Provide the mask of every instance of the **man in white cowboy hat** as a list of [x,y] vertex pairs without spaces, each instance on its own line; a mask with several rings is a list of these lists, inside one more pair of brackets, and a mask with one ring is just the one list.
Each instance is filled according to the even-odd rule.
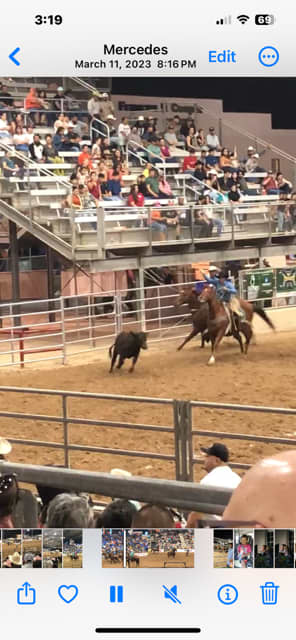
[[94,91],[91,98],[89,99],[87,104],[88,112],[92,118],[95,117],[99,117],[100,113],[101,102],[100,101],[98,92]]
[[7,458],[6,456],[9,455],[12,450],[12,446],[10,442],[4,438],[2,437],[0,437],[0,462],[8,459]]
[[102,99],[100,102],[100,117],[103,122],[106,122],[107,120],[108,115],[112,115],[115,116],[115,112],[114,107],[112,101],[109,96],[106,92],[102,94]]
[[21,568],[22,566],[22,560],[21,556],[18,552],[14,552],[12,555],[8,556],[8,560],[9,562],[8,564],[4,563],[4,566],[7,568]]

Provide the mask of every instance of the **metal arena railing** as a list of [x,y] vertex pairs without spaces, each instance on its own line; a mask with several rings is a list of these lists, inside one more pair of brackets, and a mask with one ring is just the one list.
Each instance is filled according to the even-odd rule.
[[67,492],[81,492],[114,498],[136,500],[140,502],[156,504],[188,511],[192,510],[208,514],[222,514],[232,494],[232,490],[202,486],[195,483],[134,476],[130,478],[117,477],[110,474],[68,469],[52,468],[42,466],[19,464],[3,462],[0,469],[4,473],[16,473],[19,482],[59,488],[63,487]]
[[[0,305],[0,318],[2,326],[0,330],[0,366],[17,366],[52,360],[58,360],[64,364],[73,356],[99,350],[105,350],[113,343],[116,336],[122,330],[141,330],[149,332],[149,342],[157,342],[164,339],[180,340],[187,335],[191,326],[191,314],[186,306],[179,308],[175,307],[180,291],[184,288],[183,284],[175,285],[159,285],[143,289],[137,288],[120,291],[105,291],[57,298],[45,300],[3,304]],[[96,286],[95,276],[91,285]]]
[[[24,447],[52,449],[63,452],[64,468],[71,468],[71,452],[84,451],[94,454],[118,456],[140,459],[162,460],[174,464],[176,481],[194,482],[194,467],[202,462],[202,458],[197,456],[195,452],[199,451],[205,437],[212,440],[210,442],[227,440],[260,443],[267,446],[267,454],[271,455],[270,446],[275,445],[274,453],[279,451],[279,447],[292,448],[296,447],[296,438],[286,438],[248,433],[225,432],[199,428],[203,408],[215,412],[218,424],[220,412],[229,412],[229,417],[236,413],[269,414],[276,420],[276,416],[296,418],[296,409],[197,401],[188,401],[158,398],[88,393],[69,391],[0,386],[0,393],[4,395],[3,406],[8,395],[13,394],[31,397],[35,396],[42,397],[49,401],[54,397],[60,401],[60,412],[56,415],[0,410],[0,419],[4,419],[1,425],[1,435],[8,438],[12,444],[21,445],[24,453]],[[92,418],[78,417],[71,415],[70,402],[75,399],[87,400],[106,401],[110,404],[132,403],[138,406],[137,413],[145,405],[152,407],[167,407],[172,418],[172,425],[157,425]],[[137,432],[160,433],[171,434],[170,446],[174,453],[168,453],[150,450],[128,450],[116,447],[99,446],[73,443],[71,429],[74,425],[81,426],[81,434],[86,426],[92,427],[93,441],[99,428],[130,430],[134,433],[134,441],[137,445]],[[6,433],[7,423],[11,419],[28,424],[28,420],[49,424],[62,424],[62,429],[60,442],[14,437]],[[255,461],[242,462],[233,460],[229,463],[231,467],[246,471]],[[98,406],[93,410],[97,417]],[[260,458],[264,455],[260,447]],[[99,493],[105,493],[102,487]],[[77,440],[77,431],[74,438]]]

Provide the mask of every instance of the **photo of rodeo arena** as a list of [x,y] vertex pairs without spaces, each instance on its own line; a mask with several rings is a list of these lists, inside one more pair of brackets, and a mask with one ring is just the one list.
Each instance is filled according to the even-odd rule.
[[[144,548],[138,564],[194,563],[190,535],[179,533],[186,528],[217,527],[217,519],[246,533],[233,541],[233,567],[247,568],[254,563],[254,540],[248,528],[295,528],[296,428],[295,387],[293,375],[296,353],[296,155],[296,129],[288,118],[280,96],[289,94],[292,79],[236,78],[236,92],[230,79],[161,78],[37,78],[0,77],[0,528],[10,530],[43,528],[43,566],[62,566],[63,530],[95,527],[105,529],[105,566],[118,566],[125,562],[120,534],[113,540],[109,531],[127,529],[128,552],[136,555],[135,543]],[[33,563],[30,553],[14,536],[3,538],[2,563]],[[290,534],[275,541],[275,562],[295,564]],[[176,528],[170,548],[162,547],[163,539],[135,532]],[[70,540],[65,540],[65,562],[80,563],[80,554]],[[223,560],[224,550],[217,547],[217,563]]]
[[217,529],[213,531],[214,535],[213,541],[214,549],[214,568],[233,568],[234,564],[234,560],[233,529]]
[[102,568],[124,568],[124,531],[120,529],[102,529]]
[[65,529],[63,532],[63,568],[83,568],[83,531],[80,529]]
[[43,558],[42,567],[51,569],[52,568],[57,569],[62,568],[63,548],[63,531],[60,529],[45,529],[43,532]]
[[26,529],[22,531],[22,534],[23,568],[42,568],[42,529]]
[[193,568],[195,555],[194,546],[194,529],[152,529],[148,530],[136,529],[128,530],[103,530],[102,535],[102,568],[113,566],[119,568]]

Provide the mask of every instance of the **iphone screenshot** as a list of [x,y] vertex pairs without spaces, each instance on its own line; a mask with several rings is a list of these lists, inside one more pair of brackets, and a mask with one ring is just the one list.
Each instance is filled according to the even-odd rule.
[[295,7],[287,2],[212,3],[132,0],[82,4],[29,0],[22,6],[4,4],[1,21],[0,112],[0,592],[2,633],[10,640],[199,640],[249,640],[260,636],[273,640],[291,632],[296,574],[296,416],[295,387],[296,329],[296,154]]

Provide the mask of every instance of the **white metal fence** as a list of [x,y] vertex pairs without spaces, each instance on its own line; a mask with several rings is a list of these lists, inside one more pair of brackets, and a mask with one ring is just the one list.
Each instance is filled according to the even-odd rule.
[[57,360],[65,364],[70,357],[97,350],[105,350],[112,344],[117,333],[124,330],[147,331],[149,335],[149,343],[167,339],[178,341],[187,335],[191,326],[191,315],[188,306],[174,307],[184,283],[175,285],[157,285],[143,289],[137,288],[118,292],[114,291],[56,298],[47,300],[4,304],[0,305],[0,315],[2,327],[0,331],[0,366],[23,366],[27,364],[53,360]]

